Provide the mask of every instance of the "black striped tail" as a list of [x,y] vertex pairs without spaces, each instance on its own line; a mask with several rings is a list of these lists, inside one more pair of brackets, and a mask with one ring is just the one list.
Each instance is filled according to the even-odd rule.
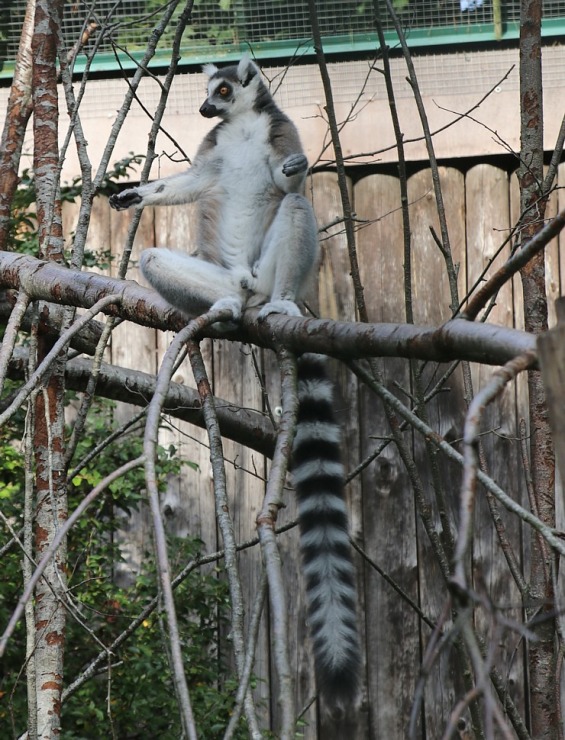
[[318,690],[328,709],[343,712],[354,702],[358,692],[361,660],[356,615],[356,580],[348,534],[348,520],[344,495],[344,470],[341,460],[341,431],[334,418],[333,385],[327,375],[325,357],[306,353],[298,360],[298,389],[299,407],[292,459],[293,480],[298,499],[302,559],[307,591],[309,623],[313,646]]

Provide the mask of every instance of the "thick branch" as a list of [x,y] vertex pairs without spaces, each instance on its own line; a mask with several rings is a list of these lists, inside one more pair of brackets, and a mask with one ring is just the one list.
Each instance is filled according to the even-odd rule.
[[[261,413],[241,408],[225,400],[215,397],[214,402],[222,435],[269,457],[273,454],[275,442],[275,434],[271,423],[267,417]],[[102,363],[98,379],[96,393],[102,397],[143,407],[147,406],[153,397],[156,381],[154,376],[146,373],[108,364]],[[203,428],[205,425],[198,391],[178,383],[170,382],[162,411],[171,416]],[[92,370],[92,360],[77,358],[68,362],[65,369],[66,387],[72,390],[81,391],[85,389]],[[9,377],[13,379],[24,379],[28,361],[27,350],[17,349],[12,357],[9,368]]]
[[[252,343],[269,348],[284,346],[294,352],[314,351],[347,358],[376,356],[413,358],[439,362],[454,360],[467,360],[492,365],[502,365],[523,352],[536,350],[534,335],[509,328],[454,319],[437,328],[398,324],[367,324],[278,316],[269,317],[261,324],[256,323],[256,311],[246,311],[241,328],[229,335],[230,339]],[[108,312],[135,323],[165,330],[179,330],[186,325],[186,318],[172,308],[156,293],[131,281],[123,281],[86,272],[75,272],[54,263],[46,263],[29,256],[0,252],[0,287],[23,288],[31,297],[58,303],[89,308],[104,295],[117,294],[121,295],[121,306],[108,308]],[[210,336],[220,336],[211,331]]]

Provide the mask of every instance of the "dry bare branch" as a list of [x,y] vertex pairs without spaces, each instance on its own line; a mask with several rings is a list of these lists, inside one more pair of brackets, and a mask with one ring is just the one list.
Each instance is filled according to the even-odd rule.
[[30,378],[18,392],[9,406],[0,416],[0,426],[6,422],[20,407],[31,394],[50,369],[52,365],[68,345],[72,336],[76,334],[103,309],[112,304],[119,304],[121,297],[117,295],[109,295],[99,301],[83,315],[62,335],[45,356]]
[[31,80],[32,76],[32,43],[35,9],[35,0],[27,0],[26,10],[21,32],[14,74],[0,146],[0,251],[6,248],[12,201],[19,181],[18,173],[22,149],[27,126],[32,110]]
[[293,690],[293,684],[288,652],[288,628],[287,617],[288,613],[280,554],[275,537],[275,527],[279,509],[283,503],[282,497],[295,430],[298,401],[296,386],[296,365],[294,357],[281,350],[279,357],[281,380],[282,412],[275,450],[262,509],[257,518],[257,527],[268,583],[274,636],[273,647],[279,682],[279,700],[282,712],[281,729],[281,736],[290,738],[294,734],[296,719]]
[[[375,392],[379,396],[385,401],[418,432],[431,440],[435,446],[453,460],[463,466],[464,461],[463,456],[458,452],[435,431],[423,422],[384,386],[376,382],[365,374],[363,378]],[[524,508],[504,491],[487,475],[483,471],[477,470],[477,479],[510,511],[517,515],[525,522],[531,525],[548,543],[558,554],[565,555],[565,544],[553,528],[547,525]],[[355,372],[360,372],[358,367]]]
[[[414,358],[439,362],[463,360],[501,366],[517,355],[535,348],[535,336],[511,328],[453,319],[438,327],[423,327],[401,324],[359,324],[320,319],[307,319],[278,315],[269,316],[259,325],[256,320],[257,312],[249,309],[244,315],[241,328],[229,334],[231,339],[271,348],[283,346],[294,352],[310,351],[349,359],[369,356]],[[89,308],[102,297],[109,294],[120,294],[120,307],[107,312],[138,324],[161,329],[178,330],[186,325],[186,319],[153,291],[142,287],[133,281],[123,281],[91,273],[71,271],[59,265],[43,262],[27,255],[0,253],[0,286],[25,290],[32,298]],[[202,336],[219,336],[217,332],[203,331]]]
[[[213,474],[216,517],[224,545],[224,558],[230,593],[231,622],[233,637],[233,648],[239,680],[245,673],[245,649],[243,615],[245,610],[239,572],[236,557],[237,548],[233,522],[230,512],[224,464],[222,441],[210,386],[199,346],[191,337],[188,343],[188,353],[196,384],[200,394],[210,447],[210,460]],[[247,691],[244,701],[246,716],[251,734],[255,737],[261,737],[255,705],[251,692]],[[192,327],[192,331],[181,332],[177,338],[183,336],[184,340],[197,333],[198,321],[209,323],[225,319],[225,312],[210,311],[198,320],[191,323],[187,329]]]
[[478,455],[481,416],[487,406],[495,400],[503,391],[507,384],[516,378],[518,374],[529,369],[535,361],[536,355],[528,352],[517,357],[498,370],[494,372],[490,380],[473,399],[469,407],[465,421],[464,436],[464,456],[463,479],[460,506],[459,528],[454,557],[454,571],[451,583],[464,598],[467,588],[467,579],[465,571],[465,557],[470,543],[479,460]]
[[15,346],[23,317],[28,307],[30,300],[26,293],[23,291],[18,294],[16,302],[5,329],[3,339],[0,348],[0,395],[3,390],[9,362]]

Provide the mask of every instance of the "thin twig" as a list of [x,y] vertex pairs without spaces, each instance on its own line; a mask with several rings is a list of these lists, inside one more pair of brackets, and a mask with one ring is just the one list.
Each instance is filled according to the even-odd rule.
[[440,654],[445,644],[452,642],[452,631],[443,629],[450,616],[451,608],[451,598],[449,595],[445,601],[440,614],[431,634],[421,661],[420,674],[414,692],[408,730],[408,736],[410,740],[416,740],[418,719],[421,705],[424,699],[424,695],[425,683],[431,672],[432,668]]
[[[210,458],[213,476],[216,516],[224,544],[224,559],[230,593],[231,621],[234,653],[239,681],[243,675],[245,662],[245,649],[243,619],[245,610],[242,589],[236,557],[237,552],[234,525],[230,512],[221,435],[210,385],[200,350],[196,342],[190,340],[188,344],[188,353],[197,387],[201,397],[203,413],[210,444]],[[254,704],[250,691],[245,696],[245,706],[248,723],[252,733],[260,733]]]
[[0,348],[0,395],[3,390],[9,361],[16,343],[18,333],[22,320],[30,302],[30,298],[25,291],[20,291],[13,309],[6,325]]
[[[421,434],[430,438],[434,445],[450,458],[462,466],[464,465],[464,457],[458,452],[440,435],[425,423],[409,409],[384,386],[378,383],[358,366],[354,366],[354,370],[372,389],[380,397],[393,407],[400,416],[408,421],[413,428]],[[552,527],[548,526],[530,512],[525,509],[506,493],[495,481],[482,471],[478,469],[477,474],[478,481],[483,485],[510,511],[515,514],[538,531],[554,550],[562,555],[565,555],[565,544]]]
[[[158,434],[161,411],[177,358],[185,342],[197,333],[208,322],[219,319],[210,313],[190,322],[173,340],[166,352],[158,375],[154,395],[148,407],[144,439],[145,469],[146,486],[153,520],[153,528],[160,586],[163,596],[169,631],[173,676],[180,707],[180,713],[184,731],[191,740],[195,740],[197,735],[183,662],[178,625],[171,582],[165,530],[162,518],[158,491],[156,467],[156,453],[158,441]],[[224,311],[220,318],[229,318],[229,312]]]
[[355,232],[353,218],[353,211],[350,200],[342,150],[333,97],[331,81],[326,64],[316,4],[316,0],[308,0],[309,15],[317,61],[324,90],[326,102],[325,110],[327,115],[336,162],[336,167],[343,214],[352,279],[357,309],[362,322],[367,322],[368,318],[364,296],[364,291],[361,280],[356,248]]
[[[104,661],[126,641],[160,605],[160,596],[155,596],[125,630],[112,642],[110,646],[94,658],[90,662],[75,680],[71,682],[63,692],[62,701],[66,701],[71,696],[87,681],[95,675]],[[171,584],[174,590],[182,584],[196,568],[221,560],[226,552],[222,549],[199,557],[191,561],[180,571]],[[237,552],[256,546],[259,542],[259,538],[255,537],[236,545]],[[276,534],[283,533],[297,526],[296,520],[276,529]]]
[[[165,111],[169,93],[177,71],[178,63],[181,57],[180,50],[183,35],[186,27],[191,17],[194,0],[186,0],[183,9],[175,23],[175,32],[171,47],[171,62],[164,80],[161,85],[161,91],[159,101],[153,117],[148,139],[147,153],[140,177],[141,184],[147,181],[153,162],[156,157],[155,150],[155,144]],[[141,216],[142,208],[136,208],[130,223],[121,258],[118,268],[118,276],[124,277],[126,273],[133,246],[134,239]],[[136,94],[137,85],[128,91],[132,99]],[[172,13],[171,9],[168,9],[167,14]]]
[[[262,567],[257,588],[256,598],[249,617],[249,626],[244,668],[239,680],[238,688],[235,699],[235,704],[232,710],[230,720],[222,740],[231,740],[236,730],[247,693],[255,656],[255,653],[268,583],[266,570]],[[263,737],[262,733],[257,734],[252,733],[253,740],[259,740]]]

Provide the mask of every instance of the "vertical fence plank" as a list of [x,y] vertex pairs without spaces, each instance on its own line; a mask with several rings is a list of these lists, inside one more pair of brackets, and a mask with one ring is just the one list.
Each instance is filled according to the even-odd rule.
[[[314,175],[312,180],[313,194],[313,203],[320,232],[321,250],[322,255],[319,277],[319,313],[322,317],[346,321],[354,321],[356,317],[355,302],[350,274],[351,268],[343,222],[341,220],[343,211],[336,173],[325,172]],[[360,446],[358,419],[358,385],[355,375],[341,363],[334,362],[330,365],[335,383],[335,413],[342,430],[342,456],[346,471],[350,472],[357,467],[360,459]],[[331,722],[323,715],[320,720],[320,736],[329,740],[340,740],[344,737],[368,737],[369,732],[366,702],[363,703],[359,711],[345,722]],[[363,521],[361,477],[357,475],[347,486],[346,494],[350,519],[351,536],[357,543],[362,544],[363,532]],[[363,569],[361,559],[356,557],[359,602],[358,614],[363,654],[365,641],[363,616],[365,612],[363,597]],[[362,685],[362,695],[365,699],[366,687]],[[351,197],[352,192],[351,183],[348,183]]]
[[[444,258],[432,232],[441,240],[441,233],[430,170],[424,169],[411,176],[408,182],[408,198],[410,206],[410,218],[412,238],[412,275],[414,320],[416,324],[435,325],[447,320],[453,315],[449,281]],[[464,181],[462,173],[457,169],[440,167],[439,172],[452,257],[458,271],[457,281],[461,297],[465,286],[465,220]]]
[[[418,618],[413,609],[367,562],[365,568],[365,591],[368,685],[368,701],[371,720],[371,737],[394,740],[406,737],[420,658],[420,642]],[[362,473],[365,547],[368,556],[417,603],[418,599],[417,539],[413,492],[396,446],[391,443],[367,466]],[[403,278],[403,243],[398,179],[389,176],[371,175],[360,180],[355,186],[355,210],[360,222],[358,234],[359,260],[370,321],[403,321],[405,316]],[[390,435],[382,404],[366,387],[360,387],[359,424],[361,435],[361,458],[368,460]],[[401,360],[388,360],[379,363],[386,385],[397,393],[396,383],[405,386],[409,384],[408,364]],[[404,439],[408,445],[412,434],[408,431]]]
[[[422,170],[409,178],[408,187],[412,241],[412,272],[414,319],[416,324],[437,326],[452,316],[454,309],[445,259],[432,234],[432,229],[440,240],[441,235],[436,202],[430,170]],[[456,525],[461,475],[458,467],[426,447],[425,440],[418,434],[414,435],[414,459],[429,507],[447,557],[451,563],[449,538]],[[464,694],[462,662],[457,649],[454,645],[450,651],[443,650],[426,677],[424,716],[427,737],[440,737],[457,699]],[[464,180],[460,171],[450,168],[440,168],[439,172],[452,258],[457,270],[457,285],[461,297],[465,286],[465,257]],[[460,438],[463,418],[463,394],[461,373],[458,368],[444,384],[443,391],[433,396],[420,412],[433,428],[449,441]],[[447,593],[445,581],[428,535],[420,522],[418,529],[419,563],[421,606],[426,616],[436,623],[444,609]],[[432,363],[412,363],[413,372],[418,373],[423,395],[433,391],[449,366]],[[429,627],[422,625],[422,638],[425,649],[430,635]],[[440,511],[444,511],[444,524],[440,525]],[[450,627],[449,619],[444,627]]]
[[[522,373],[515,382],[516,415],[518,430],[523,424],[523,434],[525,439],[523,446],[529,460],[529,420],[528,409],[529,395],[527,373]],[[519,272],[512,278],[514,322],[514,327],[524,331],[524,319],[527,308],[524,304],[521,276]],[[516,172],[512,172],[509,178],[510,210],[510,225],[514,230],[520,219],[520,202],[519,187]],[[530,535],[531,529],[525,526],[522,544],[522,559],[525,564],[529,563],[530,553]],[[517,248],[519,232],[514,232],[512,242],[512,251]],[[519,472],[522,481],[526,474],[521,459]],[[529,573],[527,569],[525,575],[529,580]]]
[[[548,321],[549,327],[555,326],[557,320],[556,316],[555,301],[560,295],[560,263],[559,252],[560,238],[556,237],[546,246],[545,253],[546,283],[546,287],[548,303]],[[546,207],[545,218],[546,223],[550,219],[554,218],[557,213],[560,191],[555,189],[558,185],[558,179],[554,184],[554,189],[550,193]]]
[[[565,289],[565,259],[561,258],[565,244],[565,235],[562,230],[557,239],[557,254],[559,269],[559,273],[558,292],[559,296],[563,296]],[[556,211],[561,212],[565,207],[565,163],[561,163],[558,168],[557,184],[558,188],[556,194]]]
[[[470,169],[466,176],[467,245],[468,285],[473,286],[486,267],[487,278],[499,269],[511,254],[511,243],[501,247],[509,235],[510,220],[508,175],[504,170],[482,163]],[[521,594],[509,571],[494,525],[485,490],[479,486],[476,503],[472,559],[472,570],[475,590],[480,594],[485,592],[504,618],[509,617],[519,622],[521,617]],[[515,411],[515,385],[511,384],[483,413],[481,427],[481,445],[486,461],[486,471],[505,491],[512,492],[513,497],[520,500],[524,494],[521,469],[517,422]],[[524,706],[524,684],[523,663],[515,657],[520,652],[521,634],[508,632],[498,646],[498,635],[492,632],[493,625],[491,616],[478,609],[475,618],[477,629],[485,644],[495,651],[495,663],[500,673],[506,677],[512,698],[523,713]],[[488,315],[488,322],[513,327],[512,285],[509,281],[499,292],[494,306]],[[521,523],[517,517],[509,513],[499,504],[495,503],[505,531],[504,535],[516,558],[517,563],[521,563]],[[475,394],[491,380],[494,369],[486,366],[472,365],[472,377]]]
[[[147,372],[154,373],[156,365],[156,331],[146,327],[138,327],[136,331],[137,336],[135,342],[131,342],[131,328],[127,323],[123,323],[112,331],[111,352],[112,362],[118,365]],[[146,208],[143,212],[135,238],[130,263],[126,277],[137,281],[142,282],[138,264],[140,254],[143,249],[154,246],[154,209]],[[115,276],[122,256],[128,228],[132,218],[132,213],[128,211],[117,212],[112,210],[110,214],[111,244],[110,244],[112,259],[110,270],[110,275]]]

